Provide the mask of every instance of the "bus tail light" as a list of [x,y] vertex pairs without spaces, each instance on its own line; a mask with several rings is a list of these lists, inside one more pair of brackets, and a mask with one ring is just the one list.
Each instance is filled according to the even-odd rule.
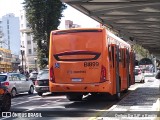
[[53,66],[50,68],[50,81],[54,83],[55,81],[54,73]]
[[100,82],[105,82],[106,80],[106,69],[102,64],[101,71],[101,75]]

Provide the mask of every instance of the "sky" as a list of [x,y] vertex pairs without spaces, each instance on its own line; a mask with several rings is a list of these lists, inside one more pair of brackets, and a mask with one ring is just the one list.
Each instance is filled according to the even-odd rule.
[[[82,13],[71,7],[67,5],[67,10],[66,8],[63,12],[63,16],[65,17],[62,17],[60,27],[59,25],[59,29],[64,29],[65,25],[65,20],[69,20],[73,21],[73,24],[77,24],[82,26],[80,27],[95,27],[100,24],[99,23],[92,19]],[[19,17],[20,15],[20,10],[24,9],[23,8],[23,5],[20,3],[23,3],[23,0],[0,0],[0,18],[4,15],[8,14],[9,13],[14,13],[15,15],[15,16]]]

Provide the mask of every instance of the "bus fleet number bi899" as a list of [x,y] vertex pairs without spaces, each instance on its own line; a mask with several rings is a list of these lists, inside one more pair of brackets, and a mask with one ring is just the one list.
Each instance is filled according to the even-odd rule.
[[95,67],[99,66],[99,62],[84,62],[84,67]]

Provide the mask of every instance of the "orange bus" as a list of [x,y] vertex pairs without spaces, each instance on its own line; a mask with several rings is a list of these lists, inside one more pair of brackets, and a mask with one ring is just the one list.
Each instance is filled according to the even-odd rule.
[[104,28],[73,28],[75,29],[61,30],[56,30],[51,32],[50,37],[49,60],[49,80],[50,80],[49,84],[51,92],[61,92],[66,93],[67,98],[71,101],[76,101],[82,100],[83,96],[89,93],[93,94],[98,93],[106,93],[115,96],[119,99],[122,91],[127,91],[130,85],[134,84],[134,53],[132,50],[130,45],[124,41],[108,31]]

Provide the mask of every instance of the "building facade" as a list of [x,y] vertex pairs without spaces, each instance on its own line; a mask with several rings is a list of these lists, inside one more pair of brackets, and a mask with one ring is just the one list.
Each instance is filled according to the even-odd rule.
[[7,49],[3,48],[0,48],[0,72],[8,72],[12,71],[11,57],[11,51]]
[[28,71],[32,71],[34,69],[38,69],[37,62],[37,45],[35,41],[33,41],[33,36],[31,32],[31,30],[29,26],[29,24],[26,19],[26,12],[23,10],[21,10],[20,15],[20,32],[21,48],[21,53],[20,57],[21,61],[20,67],[21,65],[21,68],[23,63],[23,69]]
[[80,28],[81,26],[77,24],[73,24],[73,21],[69,20],[65,20],[65,29],[74,28]]
[[0,37],[1,35],[0,42],[0,47],[3,48],[11,50],[11,53],[17,55],[19,55],[20,51],[20,32],[19,28],[20,30],[19,21],[19,17],[14,17],[16,16],[12,13],[8,14],[4,15],[6,16],[2,16],[0,24],[0,35],[1,33]]

